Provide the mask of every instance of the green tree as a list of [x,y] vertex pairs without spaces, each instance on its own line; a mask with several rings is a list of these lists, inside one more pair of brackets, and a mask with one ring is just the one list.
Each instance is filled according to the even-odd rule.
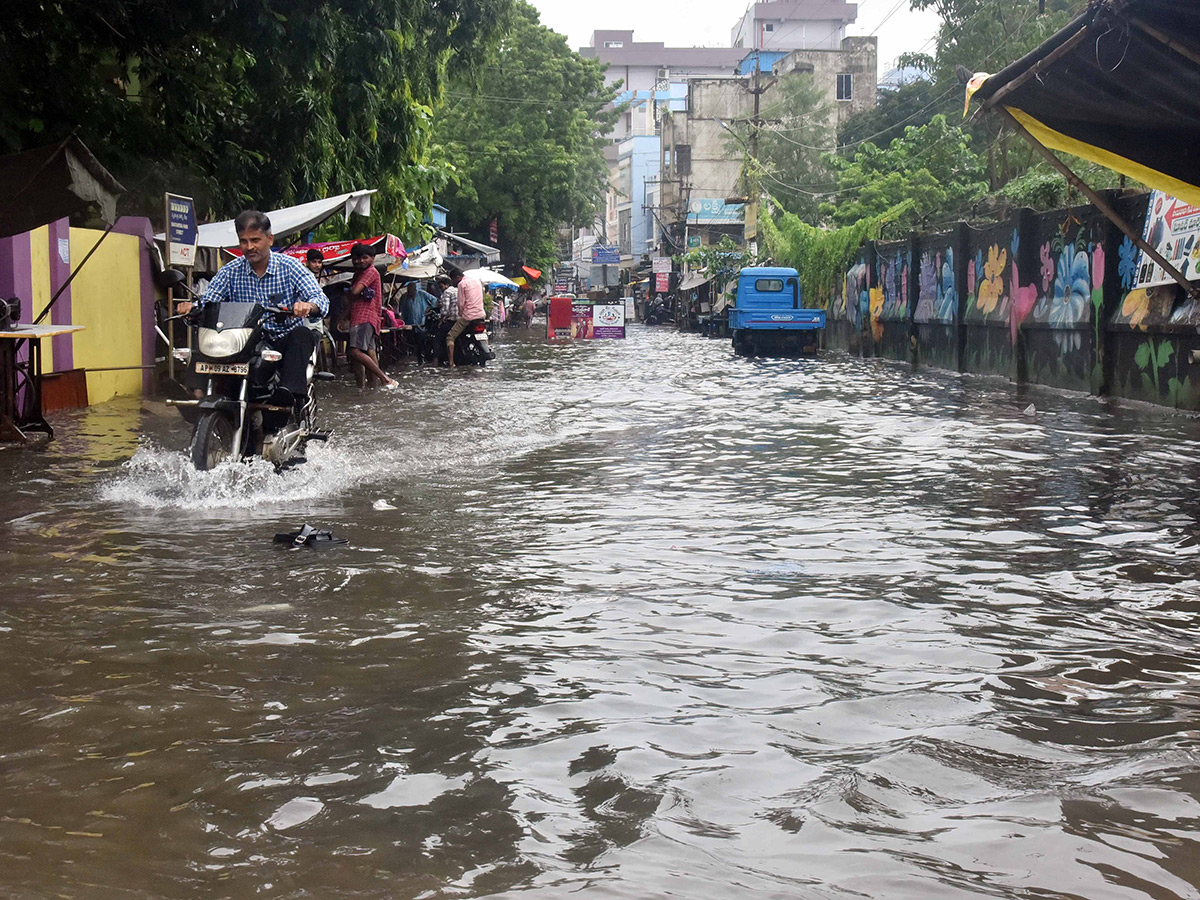
[[847,148],[852,152],[858,145],[870,141],[878,146],[902,136],[906,127],[926,125],[936,114],[945,112],[957,102],[961,108],[960,97],[952,98],[940,97],[930,79],[920,78],[909,83],[893,88],[879,88],[875,107],[866,109],[850,118],[839,128],[837,140],[839,148]]
[[948,125],[945,116],[937,116],[928,125],[906,128],[903,137],[895,139],[882,148],[868,142],[860,146],[852,159],[831,158],[837,174],[837,192],[821,206],[822,213],[838,226],[844,226],[880,215],[909,201],[902,216],[891,219],[903,226],[927,224],[931,218],[938,223],[969,215],[972,206],[986,194],[988,187],[982,161],[970,150],[971,137],[960,127]]
[[[761,105],[760,116],[769,123],[758,135],[758,171],[749,173],[761,189],[765,184],[777,198],[777,202],[807,221],[817,221],[819,205],[814,192],[830,182],[831,172],[825,158],[833,145],[833,110],[808,73],[792,73],[783,77],[775,88],[765,95],[768,101]],[[745,124],[737,131],[737,141],[748,144],[751,125]],[[748,184],[746,193],[753,193]]]
[[445,195],[458,223],[477,230],[496,219],[503,258],[523,262],[548,270],[557,258],[556,235],[559,225],[590,223],[606,190],[607,173],[601,136],[609,129],[617,114],[609,108],[617,92],[605,84],[600,62],[584,58],[569,48],[565,37],[541,25],[535,8],[518,0],[513,10],[512,27],[502,43],[483,58],[479,72],[465,72],[455,79],[436,121],[435,139],[456,171],[455,179]]
[[213,216],[226,216],[249,204],[269,208],[364,186],[377,188],[375,225],[403,231],[417,223],[448,174],[447,165],[429,150],[433,108],[443,91],[448,64],[467,70],[504,31],[512,0],[202,0],[166,4],[159,0],[48,0],[14,5],[0,28],[1,87],[6,101],[0,109],[0,142],[12,151],[48,143],[75,131],[131,191],[125,210],[156,214],[164,187],[192,191]]
[[[957,73],[959,65],[972,73],[983,71],[994,73],[1026,54],[1063,26],[1086,6],[1087,0],[909,0],[912,9],[935,9],[941,20],[933,59],[901,58],[901,62],[924,63],[933,76],[936,95],[948,99],[955,108],[962,109],[964,90]],[[1024,172],[1035,162],[1034,152],[994,115],[973,118],[968,127],[977,145],[984,148],[989,186],[995,191]]]

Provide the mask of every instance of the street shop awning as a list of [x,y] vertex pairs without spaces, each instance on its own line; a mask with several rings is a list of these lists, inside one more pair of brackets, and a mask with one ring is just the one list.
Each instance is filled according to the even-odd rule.
[[1200,292],[1113,209],[1107,200],[1085,184],[1051,149],[1073,154],[1132,177],[1192,205],[1200,207],[1200,4],[1192,0],[1090,0],[1086,11],[1038,47],[997,74],[977,73],[967,83],[967,105],[975,94],[985,109],[1000,113],[1021,136],[1168,275],[1197,298]]
[[[405,259],[408,255],[401,240],[392,233],[373,237],[332,242],[320,242],[287,246],[278,252],[302,261],[306,259],[309,250],[316,249],[322,253],[324,263],[327,267],[340,264],[349,260],[351,251],[355,244],[361,243],[371,247],[377,257],[377,263],[390,265]],[[232,256],[242,256],[242,251],[238,248],[225,248],[225,252]]]
[[969,86],[987,109],[1002,108],[1043,146],[1079,156],[1158,188],[1195,206],[1200,206],[1200,4],[1192,0],[1092,0],[1085,12],[1030,53],[993,75],[978,73]]
[[713,277],[698,273],[691,273],[683,280],[678,289],[680,291],[685,291],[697,288],[711,281]]
[[[289,207],[265,212],[271,222],[272,232],[277,238],[313,228],[340,212],[346,222],[353,213],[365,216],[370,215],[370,199],[375,190],[356,191]],[[237,247],[239,242],[233,219],[222,221],[200,225],[197,246],[202,249],[221,249]],[[163,241],[165,236],[161,233],[156,235],[156,240]]]
[[57,144],[0,157],[0,238],[22,233],[76,213],[93,203],[98,207],[101,218],[110,225],[115,221],[117,196],[126,190],[98,161],[77,137],[72,136]]
[[486,262],[491,263],[499,262],[501,252],[498,248],[475,241],[448,231],[441,230],[437,233],[446,239],[478,253],[484,256]]
[[541,270],[527,266],[522,266],[522,271],[528,276],[530,280],[535,281],[541,278],[542,274]]

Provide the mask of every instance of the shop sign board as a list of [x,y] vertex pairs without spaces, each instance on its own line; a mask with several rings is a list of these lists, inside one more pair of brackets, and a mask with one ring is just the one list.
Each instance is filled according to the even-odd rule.
[[667,293],[669,290],[669,285],[670,275],[667,273],[659,273],[655,275],[656,283],[656,291],[659,293]]
[[[1200,208],[1186,203],[1162,191],[1156,190],[1150,194],[1148,214],[1142,238],[1189,280],[1200,280]],[[1133,287],[1139,289],[1175,284],[1174,279],[1144,253],[1141,253]]]
[[652,260],[652,271],[655,273],[670,273],[672,269],[672,261],[670,257],[654,257]]
[[608,245],[596,244],[591,247],[592,263],[601,265],[616,264],[620,264],[621,256],[619,247],[615,245]]
[[195,265],[198,236],[194,200],[189,197],[167,193],[164,198],[167,211],[167,225],[168,265],[190,267]]

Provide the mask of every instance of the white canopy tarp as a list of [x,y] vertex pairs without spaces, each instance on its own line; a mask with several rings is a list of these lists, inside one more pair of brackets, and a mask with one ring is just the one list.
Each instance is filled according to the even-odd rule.
[[[329,218],[340,210],[347,221],[353,212],[365,216],[370,215],[370,201],[375,189],[355,191],[268,212],[273,234],[277,237],[303,231],[314,227]],[[220,249],[238,246],[238,237],[234,228],[234,219],[200,225],[198,229],[198,248]],[[166,236],[161,233],[156,235],[157,240],[164,241]]]
[[518,289],[519,285],[511,279],[489,268],[478,268],[464,271],[464,277],[473,278],[481,282],[485,285],[492,286],[496,285]]
[[443,261],[435,243],[431,242],[418,248],[409,250],[409,255],[405,260],[389,265],[387,270],[390,274],[417,279],[425,279],[434,277]]

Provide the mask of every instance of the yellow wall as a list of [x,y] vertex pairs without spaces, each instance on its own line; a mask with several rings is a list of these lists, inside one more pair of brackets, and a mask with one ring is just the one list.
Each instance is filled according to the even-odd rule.
[[[120,366],[140,366],[142,362],[140,239],[134,236],[112,233],[76,276],[71,285],[71,322],[85,328],[73,336],[74,367],[87,369]],[[143,370],[134,368],[123,371],[87,372],[89,403],[100,403],[119,395],[141,395]],[[84,258],[102,234],[99,230],[70,228],[70,254],[73,262]],[[33,246],[47,247],[45,236],[39,242],[35,233]],[[34,273],[40,271],[35,260]],[[52,371],[47,363],[44,370]]]

